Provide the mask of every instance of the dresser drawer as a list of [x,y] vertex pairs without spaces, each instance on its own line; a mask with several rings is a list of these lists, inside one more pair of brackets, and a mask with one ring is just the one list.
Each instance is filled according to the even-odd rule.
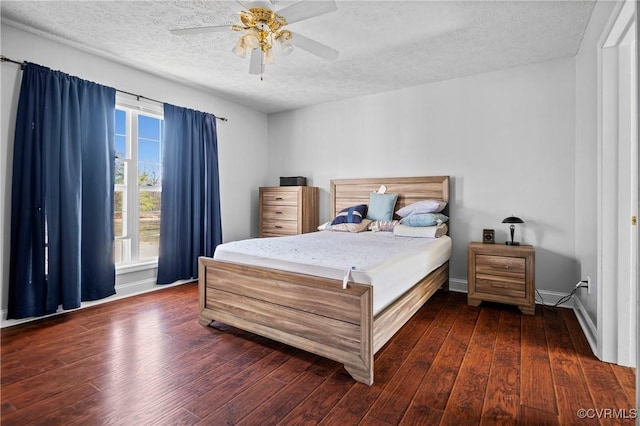
[[267,205],[263,207],[262,216],[264,220],[273,221],[279,221],[283,220],[288,221],[297,221],[298,210],[297,206],[281,205]]
[[264,236],[271,235],[294,235],[298,233],[297,221],[277,220],[264,220],[262,224],[262,233]]
[[490,255],[484,255],[478,254],[475,258],[475,264],[476,268],[475,273],[478,275],[496,275],[500,277],[508,277],[516,279],[519,281],[524,282],[525,278],[525,258],[517,257],[500,256]]
[[298,191],[263,191],[262,196],[262,201],[263,205],[267,206],[272,205],[283,206],[287,205],[296,207],[298,204]]

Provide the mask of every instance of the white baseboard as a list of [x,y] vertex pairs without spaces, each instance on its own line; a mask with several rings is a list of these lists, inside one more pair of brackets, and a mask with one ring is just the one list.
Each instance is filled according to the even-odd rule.
[[452,291],[464,293],[467,293],[468,284],[467,280],[458,279],[454,278],[450,278],[449,281],[449,290]]
[[[536,303],[551,306],[558,302],[561,298],[565,296],[566,294],[543,290],[539,291],[541,297],[536,293]],[[468,281],[463,279],[449,278],[449,290],[452,291],[464,293],[467,293]],[[570,308],[574,308],[573,301],[572,297],[569,301],[559,306]]]
[[597,348],[597,329],[595,325],[591,319],[586,309],[580,299],[576,297],[574,304],[574,311],[580,325],[591,348],[594,355],[599,358]]
[[[567,296],[567,293],[560,293],[552,291],[542,290],[537,290],[535,295],[536,299],[536,303],[547,306],[553,306],[566,296]],[[558,306],[560,307],[574,309],[574,304],[575,296]]]
[[116,294],[100,300],[87,302],[82,302],[81,307],[73,310],[59,310],[55,313],[46,316],[25,318],[16,320],[13,319],[9,320],[6,319],[7,312],[6,308],[1,311],[2,319],[0,322],[0,328],[8,327],[58,315],[76,310],[85,308],[129,297],[183,284],[193,282],[193,280],[182,280],[171,284],[163,285],[157,285],[155,279],[147,279],[124,284],[116,285]]

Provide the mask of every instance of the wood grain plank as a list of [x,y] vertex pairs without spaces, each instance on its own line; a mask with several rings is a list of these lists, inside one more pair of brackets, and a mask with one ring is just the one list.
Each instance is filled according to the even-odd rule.
[[622,387],[625,391],[629,401],[636,401],[636,374],[634,373],[634,369],[613,364],[610,365]]
[[518,424],[529,425],[535,425],[556,426],[561,424],[557,414],[552,412],[548,412],[537,408],[531,407],[525,405],[521,405],[518,420]]
[[[97,398],[100,391],[86,382],[77,387],[73,388],[32,405],[28,411],[23,410],[6,413],[3,410],[2,420],[2,424],[7,426],[14,425],[22,425],[34,423],[46,424],[43,420],[48,419],[52,419],[68,418],[68,414],[61,415],[60,407],[66,407],[62,411],[67,413],[71,411],[66,406],[68,401],[80,401],[90,397]],[[57,423],[52,421],[49,425]]]
[[213,388],[209,387],[210,390],[203,393],[183,404],[184,408],[195,414],[200,418],[204,418],[249,387],[254,384],[264,376],[273,371],[284,363],[291,356],[285,352],[271,352],[263,358],[244,367],[241,371],[238,371],[228,379],[219,383]]
[[491,375],[488,381],[482,415],[481,425],[502,424],[516,424],[519,415],[520,373],[521,353],[520,348],[521,316],[519,312],[505,310],[501,312],[496,341],[491,367]]
[[423,380],[412,402],[412,406],[427,406],[439,410],[444,410],[455,381],[460,366],[464,357],[480,311],[470,306],[463,306],[450,332],[450,337],[445,340]]
[[537,316],[527,316],[522,318],[522,357],[521,380],[521,405],[546,412],[558,413],[548,349],[541,309],[539,307]]
[[465,356],[448,401],[441,421],[441,425],[475,424],[479,424],[482,416],[482,411],[487,385],[489,379],[497,333],[496,325],[500,319],[500,311],[493,309],[483,309],[480,313]]
[[305,372],[293,383],[289,384],[282,390],[274,395],[247,416],[240,420],[237,424],[242,425],[276,424],[283,419],[312,392],[327,379],[312,372]]
[[583,424],[600,424],[597,419],[580,419],[576,413],[581,409],[588,409],[594,407],[594,402],[589,392],[587,383],[584,377],[576,352],[560,309],[554,311],[547,309],[542,311],[554,385],[559,415],[560,423],[564,425]]
[[443,416],[444,412],[443,410],[439,410],[434,408],[421,405],[412,405],[409,410],[407,410],[400,423],[401,426],[432,426],[439,425]]
[[282,419],[278,424],[285,425],[317,425],[338,402],[355,384],[353,380],[344,369],[339,369],[320,385],[303,401]]
[[284,388],[288,384],[268,376],[264,376],[253,385],[238,394],[232,399],[210,414],[202,419],[200,424],[204,425],[221,424],[236,424],[267,401]]

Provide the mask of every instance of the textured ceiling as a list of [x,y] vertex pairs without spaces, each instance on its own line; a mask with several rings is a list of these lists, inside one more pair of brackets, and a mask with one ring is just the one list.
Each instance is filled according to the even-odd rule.
[[[287,56],[277,56],[275,63],[267,66],[262,82],[259,76],[248,74],[249,58],[241,59],[230,52],[239,35],[232,31],[175,37],[168,29],[236,23],[241,6],[238,2],[197,0],[177,1],[1,1],[0,5],[3,22],[82,48],[143,70],[191,84],[217,95],[267,113],[291,109],[334,100],[381,92],[573,55],[577,52],[594,6],[594,1],[337,1],[337,11],[292,24],[288,28],[339,50],[341,55],[334,61],[326,61],[299,49]],[[272,8],[279,10],[293,2],[275,1]]]

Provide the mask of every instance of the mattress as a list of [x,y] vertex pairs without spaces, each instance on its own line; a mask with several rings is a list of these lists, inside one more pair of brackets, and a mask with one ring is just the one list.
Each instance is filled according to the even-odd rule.
[[424,277],[450,259],[452,245],[450,237],[422,238],[398,237],[389,232],[363,232],[359,233],[323,231],[298,235],[242,240],[218,245],[213,256],[215,260],[258,266],[333,279],[373,285],[373,305],[374,315],[380,312]]

